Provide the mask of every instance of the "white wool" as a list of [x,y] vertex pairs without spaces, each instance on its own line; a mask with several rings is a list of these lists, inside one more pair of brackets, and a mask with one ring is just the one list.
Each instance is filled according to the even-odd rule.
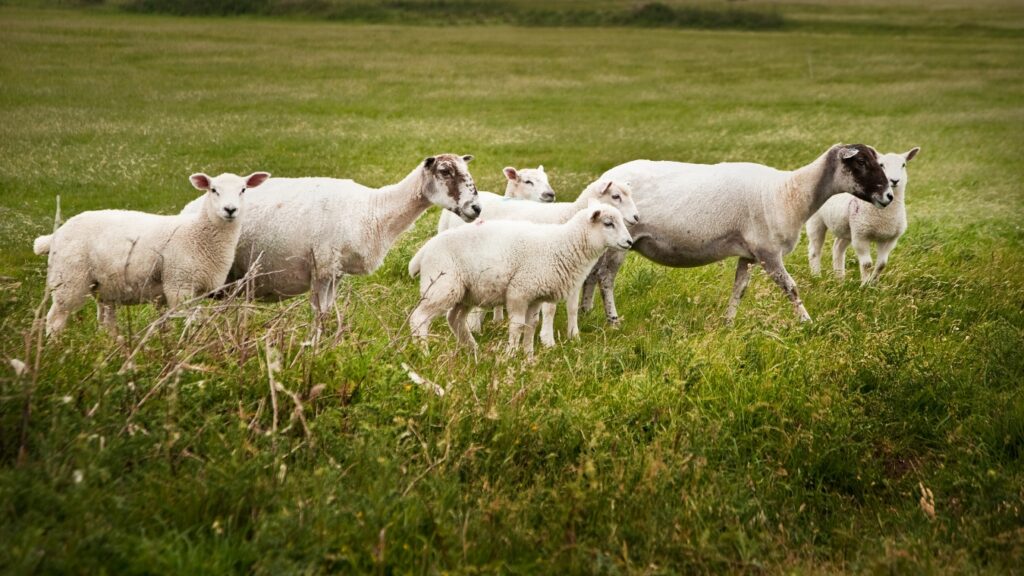
[[[628,227],[636,224],[640,217],[629,186],[619,181],[602,179],[588,185],[573,202],[541,203],[512,200],[494,195],[481,193],[480,202],[482,209],[481,217],[484,221],[497,220],[517,220],[541,223],[559,224],[567,221],[582,209],[595,201],[615,208],[620,211]],[[540,337],[544,346],[553,346],[555,342],[554,331],[554,319],[556,312],[556,303],[550,303],[542,308],[543,322]],[[572,294],[567,300],[567,328],[566,337],[570,339],[578,337],[578,294]],[[471,317],[470,327],[479,329],[477,321]]]
[[[908,178],[906,164],[915,157],[920,149],[916,147],[904,153],[888,153],[878,157],[892,188],[894,197],[890,205],[882,210],[849,194],[840,194],[829,199],[807,222],[809,262],[813,274],[820,274],[821,251],[827,231],[831,231],[835,237],[833,248],[833,270],[839,278],[845,277],[845,252],[852,243],[858,259],[862,285],[876,280],[887,265],[889,255],[907,228],[905,195]],[[873,242],[877,247],[877,262],[872,265],[871,248]]]
[[[549,184],[548,177],[542,165],[537,168],[517,169],[513,167],[505,167],[503,172],[507,180],[504,198],[514,200],[524,200],[536,202],[553,202],[556,194]],[[438,223],[438,229],[439,233],[463,223],[449,211],[442,211]],[[481,192],[480,195],[495,196],[490,192]]]
[[602,253],[609,248],[627,249],[632,243],[620,212],[612,207],[595,205],[582,209],[564,224],[541,224],[524,221],[488,221],[448,231],[432,238],[414,256],[409,265],[410,274],[421,278],[420,288],[421,300],[409,319],[413,335],[422,341],[426,339],[431,320],[447,311],[450,326],[461,344],[475,347],[475,342],[466,325],[466,315],[472,307],[506,305],[509,313],[509,350],[518,348],[521,336],[528,355],[532,353],[536,316],[542,302],[555,302],[577,292],[587,273]]
[[[449,210],[470,221],[479,213],[476,189],[466,164],[473,157],[444,154],[426,159],[400,182],[375,190],[352,181],[328,178],[273,178],[247,199],[249,213],[243,225],[231,273],[231,278],[242,278],[254,263],[259,263],[259,274],[255,276],[252,294],[258,298],[275,300],[301,295],[311,290],[311,304],[322,313],[333,307],[337,282],[341,276],[370,274],[377,269],[398,237],[412,226],[418,217],[433,204]],[[183,212],[195,210],[191,203]]]
[[[710,165],[640,160],[627,163],[607,171],[602,177],[630,182],[638,209],[644,214],[643,221],[632,229],[636,242],[634,250],[655,262],[676,267],[701,266],[731,257],[739,257],[733,292],[725,318],[732,321],[750,276],[750,264],[759,263],[789,298],[799,318],[809,322],[810,317],[798,295],[796,285],[784,266],[783,257],[797,245],[803,223],[832,196],[846,192],[853,193],[882,205],[887,203],[888,185],[874,149],[861,145],[846,146],[837,144],[806,166],[793,171],[784,171],[753,163],[725,163]],[[625,254],[609,253],[592,273],[584,288],[583,309],[591,308],[595,284],[600,283],[608,320],[617,321],[613,290],[615,276]]]
[[53,234],[37,238],[34,244],[35,253],[48,253],[47,285],[51,292],[52,305],[47,317],[47,334],[56,334],[63,328],[69,315],[81,308],[90,292],[95,295],[100,304],[100,320],[108,329],[116,330],[114,307],[118,304],[136,304],[149,301],[163,301],[172,307],[194,296],[213,291],[223,285],[234,256],[244,212],[243,193],[260,185],[270,174],[258,172],[244,178],[233,174],[223,174],[214,178],[195,173],[190,179],[196,188],[206,190],[197,212],[185,215],[160,215],[124,210],[105,210],[85,212],[71,218]]

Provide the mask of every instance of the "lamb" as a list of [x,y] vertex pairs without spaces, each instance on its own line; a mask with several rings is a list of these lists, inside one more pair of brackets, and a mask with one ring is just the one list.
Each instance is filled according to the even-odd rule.
[[527,355],[532,356],[534,330],[541,302],[555,302],[577,293],[588,271],[607,248],[628,249],[633,243],[620,212],[614,207],[595,204],[579,211],[564,224],[543,224],[521,221],[489,221],[448,231],[429,240],[410,261],[409,272],[412,277],[420,276],[420,302],[410,316],[410,326],[414,337],[425,345],[431,321],[446,310],[449,324],[460,344],[476,348],[476,343],[466,324],[466,315],[473,306],[507,305],[509,315],[509,353],[517,351],[521,339]]
[[35,238],[34,251],[38,255],[48,254],[47,284],[53,300],[46,321],[46,335],[55,336],[63,329],[69,316],[80,309],[91,292],[98,301],[98,321],[112,333],[116,333],[116,305],[162,301],[172,308],[194,296],[210,292],[223,285],[230,269],[241,230],[244,193],[261,185],[271,174],[256,172],[245,177],[227,173],[213,178],[199,172],[189,178],[195,188],[205,191],[198,212],[184,215],[160,215],[124,210],[106,210],[83,212],[71,218],[53,234]]
[[[507,200],[528,200],[536,202],[553,202],[555,198],[555,192],[551,187],[542,164],[535,169],[526,168],[519,170],[513,167],[506,167],[503,171],[507,181],[504,197]],[[459,221],[448,211],[443,211],[438,221],[438,233],[459,225]],[[494,195],[487,192],[481,192],[480,195]]]
[[[635,225],[640,219],[630,187],[619,181],[602,179],[588,185],[575,201],[544,204],[525,202],[509,202],[494,195],[481,195],[481,206],[485,220],[523,220],[539,223],[559,224],[565,222],[591,202],[595,201],[612,206],[619,210],[629,226]],[[542,308],[543,323],[540,336],[543,344],[549,347],[555,344],[554,331],[555,303],[547,303]],[[573,293],[566,302],[567,316],[567,338],[572,339],[578,337],[578,312],[579,294]],[[479,321],[474,322],[471,316],[470,321],[471,329],[479,330]]]
[[[832,197],[809,219],[806,225],[808,237],[809,262],[813,274],[820,274],[821,250],[827,230],[831,230],[835,238],[833,246],[833,268],[838,278],[845,277],[845,253],[851,242],[858,257],[862,285],[875,281],[887,265],[889,255],[907,228],[905,197],[907,178],[906,164],[916,156],[921,148],[915,147],[903,154],[895,153],[883,154],[879,159],[894,192],[894,198],[891,206],[883,210],[845,194]],[[872,271],[871,245],[874,241],[877,245],[877,263]]]
[[[349,180],[326,178],[273,178],[247,199],[249,213],[243,225],[229,279],[243,278],[257,260],[264,273],[255,275],[251,292],[254,297],[265,300],[280,300],[310,292],[311,305],[319,315],[333,308],[338,280],[343,274],[358,275],[370,274],[378,268],[398,236],[410,228],[421,214],[434,204],[448,210],[468,222],[480,215],[477,189],[466,165],[474,157],[443,154],[426,158],[400,182],[375,190]],[[189,212],[199,209],[195,200],[182,211]]]
[[[783,256],[792,251],[799,240],[802,226],[830,197],[842,193],[849,193],[881,208],[893,201],[894,196],[875,149],[862,144],[848,145],[836,144],[808,165],[792,171],[782,171],[754,163],[726,163],[708,165],[637,160],[610,169],[602,177],[630,182],[638,208],[645,214],[643,223],[633,227],[635,250],[654,262],[673,267],[697,267],[735,256],[739,258],[732,293],[725,316],[731,324],[750,277],[750,266],[757,261],[790,300],[801,321],[811,320],[799,296],[796,285],[783,264]],[[610,252],[590,275],[584,288],[583,310],[592,308],[594,287],[600,283],[607,319],[614,324],[618,319],[613,293],[615,276],[625,257],[624,253]]]

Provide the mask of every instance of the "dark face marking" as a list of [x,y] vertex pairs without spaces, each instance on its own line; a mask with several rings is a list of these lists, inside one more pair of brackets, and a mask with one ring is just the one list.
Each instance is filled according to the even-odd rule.
[[[857,185],[857,189],[850,192],[857,197],[870,202],[881,201],[881,196],[889,186],[888,179],[875,151],[868,146],[861,144],[856,144],[845,147],[857,149],[858,153],[850,158],[841,160],[844,167]],[[889,203],[885,201],[882,205]]]
[[443,154],[436,156],[430,163],[425,163],[425,167],[433,174],[444,181],[447,189],[447,194],[458,206],[460,197],[460,189],[464,183],[472,190],[475,196],[477,191],[475,185],[469,173],[458,168],[459,157],[451,154]]

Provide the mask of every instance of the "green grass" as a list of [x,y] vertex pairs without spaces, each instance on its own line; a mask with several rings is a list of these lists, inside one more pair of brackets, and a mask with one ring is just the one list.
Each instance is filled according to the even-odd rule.
[[[900,4],[876,10],[867,2],[840,6],[789,5],[781,13],[805,24],[789,31],[754,32],[564,28],[368,26],[310,21],[139,16],[108,10],[0,9],[0,375],[0,570],[9,573],[351,573],[758,573],[1014,573],[1024,564],[1024,281],[1022,129],[1024,125],[1023,18],[1016,4]],[[343,323],[328,322],[327,338],[310,347],[307,303],[225,308],[180,342],[181,322],[175,319],[140,346],[136,356],[98,332],[93,314],[83,310],[62,340],[35,353],[31,320],[42,295],[45,262],[30,252],[32,238],[50,228],[57,194],[65,216],[105,206],[173,213],[194,195],[188,173],[266,169],[278,175],[337,175],[377,186],[398,180],[428,153],[475,153],[472,169],[481,189],[499,190],[503,165],[546,165],[561,199],[570,198],[607,168],[641,156],[707,162],[746,160],[793,169],[837,141],[871,143],[888,152],[923,147],[910,167],[909,227],[878,287],[810,276],[802,243],[786,261],[816,322],[799,326],[782,294],[758,271],[732,328],[721,325],[734,262],[686,270],[659,267],[633,255],[618,278],[621,330],[608,330],[597,312],[582,317],[582,339],[539,353],[536,364],[497,361],[503,327],[488,325],[478,362],[459,351],[441,322],[429,358],[408,343],[405,318],[418,296],[405,264],[434,228],[435,209],[399,242],[376,275],[349,280],[341,294]],[[279,391],[279,430],[274,434],[266,355],[268,344],[284,357],[274,378],[301,398],[309,431],[290,419],[294,403]],[[157,311],[147,306],[122,311],[121,324],[134,346]],[[403,363],[449,391],[439,399],[409,380]],[[921,511],[919,484],[934,492],[935,519]],[[30,369],[19,378],[5,361],[26,360]]]

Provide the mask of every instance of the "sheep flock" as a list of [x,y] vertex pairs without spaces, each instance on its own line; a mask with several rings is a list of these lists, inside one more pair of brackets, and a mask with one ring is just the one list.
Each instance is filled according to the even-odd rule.
[[[871,146],[835,144],[796,170],[781,170],[754,163],[697,164],[669,161],[635,160],[610,168],[571,201],[557,202],[544,168],[504,168],[507,187],[504,196],[478,191],[468,168],[472,155],[441,154],[425,158],[401,182],[374,189],[347,179],[317,177],[273,178],[264,171],[245,176],[192,174],[190,183],[204,193],[173,216],[121,210],[87,211],[71,218],[51,234],[35,239],[34,252],[48,257],[46,284],[51,303],[46,322],[47,335],[55,339],[91,294],[97,302],[99,323],[112,334],[117,332],[116,306],[150,302],[178,308],[216,294],[229,282],[245,279],[253,283],[245,295],[262,300],[282,300],[307,293],[317,315],[331,310],[343,276],[373,274],[396,241],[431,205],[443,208],[436,235],[420,247],[407,266],[411,276],[419,278],[420,299],[408,318],[412,335],[426,350],[430,324],[444,314],[459,345],[474,352],[484,306],[500,321],[508,310],[508,353],[532,356],[535,330],[543,310],[542,345],[555,346],[554,305],[563,301],[569,314],[563,339],[579,338],[578,312],[591,310],[599,290],[608,323],[621,323],[614,296],[615,278],[630,251],[668,267],[694,267],[736,257],[735,283],[724,313],[726,323],[734,320],[754,264],[759,264],[789,300],[799,321],[812,320],[783,261],[807,229],[811,270],[819,274],[822,244],[828,231],[834,235],[833,268],[842,279],[846,249],[852,244],[859,260],[862,284],[877,281],[906,225],[907,164],[920,150],[881,155]],[[871,244],[877,244],[877,259],[872,263]]]

